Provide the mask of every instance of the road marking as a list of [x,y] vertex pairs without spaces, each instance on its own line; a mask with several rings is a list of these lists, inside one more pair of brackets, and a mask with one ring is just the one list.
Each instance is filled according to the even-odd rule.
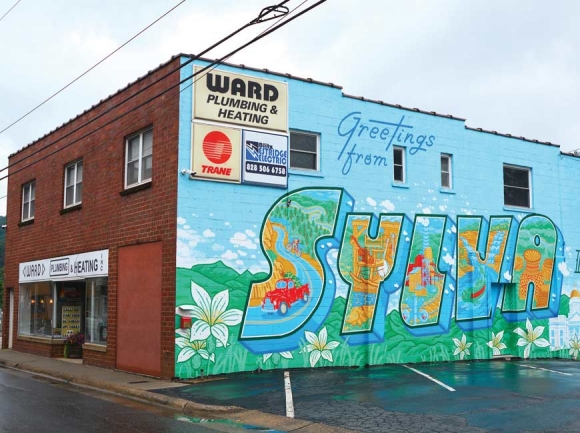
[[548,369],[529,365],[516,363],[516,365],[517,365],[533,369],[535,369],[550,372],[559,374],[563,375],[572,376],[572,374]]
[[457,391],[451,387],[432,377],[414,368],[404,365],[402,366],[413,371],[418,374],[423,376],[438,384],[439,385],[452,392]]
[[287,371],[284,372],[285,383],[286,405],[286,416],[292,418],[294,418],[294,409],[292,393],[290,378],[290,373]]

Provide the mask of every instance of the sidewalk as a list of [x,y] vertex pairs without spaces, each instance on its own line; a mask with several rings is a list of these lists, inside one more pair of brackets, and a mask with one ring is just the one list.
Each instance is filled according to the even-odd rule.
[[197,403],[193,401],[170,397],[155,393],[149,390],[184,386],[183,384],[134,374],[84,365],[81,361],[50,358],[8,350],[0,350],[0,367],[6,367],[48,377],[83,387],[88,387],[141,400],[171,408],[177,412],[197,417],[220,419],[225,419],[242,424],[246,424],[283,431],[290,431],[300,429],[301,432],[347,432],[347,430],[307,421],[279,416],[233,406],[214,406]]

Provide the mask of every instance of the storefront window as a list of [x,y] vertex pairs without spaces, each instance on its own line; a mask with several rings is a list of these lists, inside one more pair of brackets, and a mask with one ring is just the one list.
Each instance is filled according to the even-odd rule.
[[85,332],[85,341],[98,344],[106,344],[107,340],[107,327],[108,323],[107,319],[108,303],[108,278],[95,278],[86,281],[86,309]]
[[107,344],[108,310],[108,278],[95,278],[83,280],[29,283],[20,285],[19,335],[43,336],[57,338],[65,338],[72,334],[85,333],[85,342],[99,344]]
[[54,311],[53,294],[52,285],[48,282],[40,282],[36,283],[21,284],[19,292],[19,334],[50,337],[52,333]]

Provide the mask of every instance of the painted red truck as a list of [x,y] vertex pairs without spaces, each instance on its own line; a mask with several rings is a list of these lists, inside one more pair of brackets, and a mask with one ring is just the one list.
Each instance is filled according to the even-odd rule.
[[299,287],[296,287],[294,281],[288,278],[278,279],[276,283],[276,289],[267,292],[262,301],[262,311],[270,314],[278,311],[281,315],[285,315],[290,307],[296,302],[301,300],[305,302],[309,300],[310,292],[309,285],[305,284]]

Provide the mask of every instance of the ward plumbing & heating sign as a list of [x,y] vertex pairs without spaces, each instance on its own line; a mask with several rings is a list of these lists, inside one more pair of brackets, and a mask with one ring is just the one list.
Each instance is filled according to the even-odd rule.
[[19,264],[19,283],[41,281],[61,280],[72,279],[81,279],[93,277],[104,277],[108,276],[108,250],[101,250],[97,251],[89,252],[79,254],[46,259],[42,259]]
[[[288,88],[287,83],[261,79],[254,77],[227,72],[215,69],[196,81],[194,87],[194,118],[241,125],[255,128],[279,131],[286,133],[288,128]],[[203,68],[195,67],[196,73]]]

